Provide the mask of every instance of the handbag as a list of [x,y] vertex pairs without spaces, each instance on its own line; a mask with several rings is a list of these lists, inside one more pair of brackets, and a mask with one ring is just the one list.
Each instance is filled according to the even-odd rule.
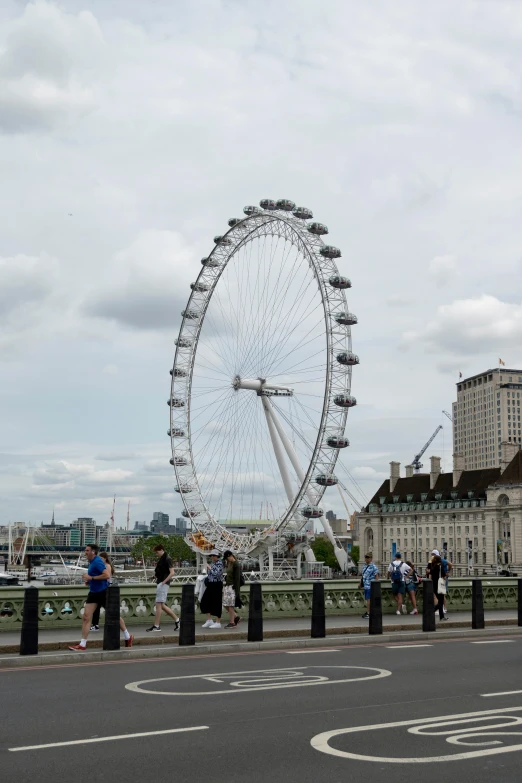
[[446,580],[444,576],[442,576],[442,566],[440,569],[440,574],[437,585],[437,593],[439,594],[446,595],[447,591],[446,586]]

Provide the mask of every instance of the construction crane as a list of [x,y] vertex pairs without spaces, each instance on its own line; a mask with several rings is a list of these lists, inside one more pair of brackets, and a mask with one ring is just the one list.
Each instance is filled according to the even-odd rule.
[[411,464],[417,474],[423,466],[423,465],[420,461],[421,458],[435,438],[439,432],[439,431],[443,429],[442,425],[439,425],[428,441],[423,447],[419,453],[414,457]]
[[453,424],[453,419],[451,415],[451,414],[444,410],[442,410],[442,412]]

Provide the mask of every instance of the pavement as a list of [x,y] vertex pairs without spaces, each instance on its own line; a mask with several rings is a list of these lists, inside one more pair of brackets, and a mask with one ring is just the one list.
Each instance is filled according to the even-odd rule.
[[522,637],[507,628],[495,638],[457,630],[416,643],[381,641],[366,646],[340,641],[336,647],[265,650],[172,659],[103,661],[87,664],[82,660],[64,667],[32,667],[29,658],[24,669],[0,671],[3,719],[0,740],[3,780],[47,782],[79,778],[116,783],[138,780],[148,783],[167,776],[188,783],[210,778],[215,783],[243,778],[252,783],[310,783],[376,779],[402,783],[407,775],[427,783],[471,778],[476,783],[514,783],[520,780],[522,708]]
[[[299,638],[310,638],[311,617],[263,620],[264,639]],[[247,639],[248,617],[244,617],[237,629],[227,630],[223,627],[212,631],[201,627],[205,618],[196,617],[196,642],[213,644]],[[39,626],[39,649],[43,652],[55,650],[66,650],[70,644],[77,644],[81,636],[79,628],[54,629],[45,629]],[[146,625],[129,626],[127,630],[135,636],[134,646],[147,645],[160,645],[177,643],[179,632],[174,632],[173,622],[162,623],[162,633],[146,633]],[[368,620],[363,620],[360,615],[350,616],[326,616],[326,635],[364,634],[368,633]],[[387,615],[383,615],[383,631],[387,633],[422,629],[422,615]],[[487,627],[510,625],[517,625],[517,609],[485,611]],[[20,631],[0,631],[0,655],[18,653],[20,641]],[[444,629],[463,628],[471,628],[471,612],[451,612],[444,624]],[[88,649],[101,649],[103,642],[103,625],[98,632],[89,632]]]

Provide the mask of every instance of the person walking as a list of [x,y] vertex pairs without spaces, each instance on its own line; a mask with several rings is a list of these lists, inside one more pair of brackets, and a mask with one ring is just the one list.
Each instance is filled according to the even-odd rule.
[[223,601],[223,561],[218,550],[212,550],[209,554],[211,561],[207,566],[208,573],[205,579],[205,590],[201,599],[200,606],[201,612],[207,614],[207,620],[201,627],[215,629],[221,628],[221,621]]
[[441,622],[447,619],[444,613],[444,594],[439,591],[439,579],[444,580],[442,561],[440,555],[436,555],[434,554],[428,564],[426,576],[432,579],[434,596],[436,597],[437,603],[434,607],[434,609],[439,611],[439,618]]
[[406,592],[405,581],[405,577],[410,574],[411,569],[407,564],[402,561],[400,553],[396,553],[394,560],[388,567],[388,574],[390,578],[392,586],[392,594],[397,604],[396,614],[400,615],[402,610],[406,614],[406,606],[403,607],[403,600]]
[[[100,558],[103,560],[109,573],[108,586],[112,585],[114,573],[114,568],[109,555],[106,551],[104,551],[99,553]],[[132,647],[134,636],[128,632],[124,621],[120,614],[119,624],[124,637],[125,647]],[[91,631],[99,631],[100,606],[97,606],[92,619]]]
[[369,619],[371,590],[371,582],[379,580],[379,571],[376,565],[372,561],[372,554],[368,552],[365,556],[365,565],[362,571],[360,587],[364,588],[364,597],[366,601],[366,612],[362,615],[362,619]]
[[110,577],[109,569],[99,555],[99,547],[95,544],[90,544],[85,547],[84,553],[89,563],[87,573],[82,575],[84,583],[89,586],[89,590],[84,610],[82,622],[82,636],[81,640],[78,644],[69,646],[69,649],[80,652],[85,651],[87,646],[87,641],[92,622],[93,614],[97,607],[105,607],[107,594],[108,581]]
[[226,569],[225,578],[225,585],[223,591],[223,606],[228,610],[229,616],[229,623],[224,627],[228,629],[237,627],[241,619],[235,610],[236,607],[240,608],[242,604],[240,596],[241,576],[241,570],[239,564],[234,555],[230,550],[226,550],[223,556],[224,564]]
[[155,619],[154,623],[151,627],[146,629],[147,632],[157,632],[161,631],[160,622],[162,611],[174,619],[175,623],[174,628],[176,632],[179,628],[179,618],[166,604],[168,593],[169,585],[174,575],[174,568],[172,559],[166,553],[163,545],[159,544],[154,547],[154,551],[159,558],[155,568],[155,575],[157,586],[155,604]]
[[405,587],[406,591],[405,596],[405,600],[410,599],[413,608],[409,615],[417,615],[418,613],[416,598],[416,594],[420,580],[418,574],[412,561],[406,561],[406,565],[410,566],[410,573],[405,576]]

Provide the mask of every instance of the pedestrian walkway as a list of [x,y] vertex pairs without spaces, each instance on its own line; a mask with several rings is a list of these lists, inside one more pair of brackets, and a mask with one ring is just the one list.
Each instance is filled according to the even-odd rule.
[[[263,620],[264,639],[277,639],[310,637],[311,617]],[[238,628],[234,630],[217,629],[213,631],[201,628],[205,617],[198,617],[196,624],[196,643],[228,643],[238,640],[246,641],[247,637],[248,617],[244,616]],[[79,641],[80,629],[72,628],[49,630],[39,628],[39,650],[44,651],[67,649],[69,645]],[[174,631],[172,623],[163,623],[161,633],[146,633],[146,625],[128,626],[129,631],[134,635],[134,646],[153,646],[177,642],[179,633]],[[368,634],[368,620],[363,620],[360,616],[326,616],[326,635]],[[406,615],[383,615],[383,633],[422,630],[422,614],[414,616]],[[486,626],[517,625],[517,609],[485,611]],[[20,641],[20,631],[0,632],[0,654],[18,653]],[[453,612],[440,627],[446,630],[462,628],[471,628],[471,612]],[[103,641],[103,625],[98,632],[91,632],[88,643],[88,650],[101,649]]]

